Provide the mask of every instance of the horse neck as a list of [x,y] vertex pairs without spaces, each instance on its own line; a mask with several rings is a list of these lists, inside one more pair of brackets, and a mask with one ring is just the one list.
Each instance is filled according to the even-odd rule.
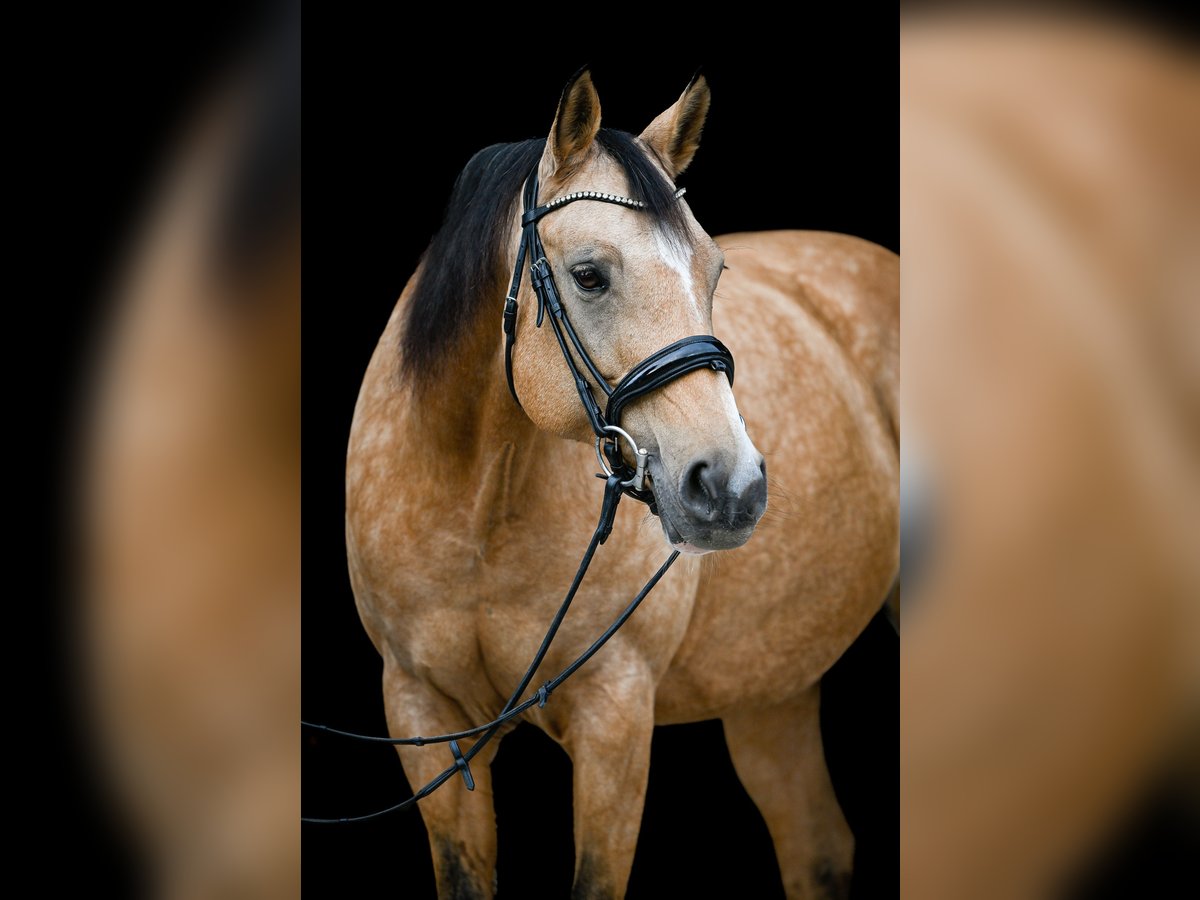
[[[499,509],[510,507],[536,475],[533,461],[545,454],[556,439],[538,430],[512,398],[507,389],[500,317],[502,300],[496,304],[496,315],[483,314],[452,350],[429,383],[409,394],[406,444],[416,448],[422,468],[434,475],[441,487],[460,497],[474,496],[483,516],[492,505]],[[502,298],[502,288],[492,293]]]

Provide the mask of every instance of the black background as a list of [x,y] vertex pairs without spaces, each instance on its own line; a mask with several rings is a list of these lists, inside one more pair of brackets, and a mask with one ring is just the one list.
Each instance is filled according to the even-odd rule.
[[[780,227],[850,232],[898,250],[896,29],[893,18],[823,28],[801,44],[783,36],[710,54],[655,39],[652,51],[617,40],[562,41],[558,50],[523,56],[500,43],[451,41],[437,63],[408,54],[387,27],[355,37],[355,52],[340,55],[341,66],[326,68],[309,53],[308,156],[304,329],[304,717],[351,730],[385,734],[378,657],[358,622],[345,568],[342,500],[346,438],[362,374],[392,307],[438,223],[455,176],[472,154],[486,145],[546,134],[564,81],[582,64],[590,63],[607,125],[636,133],[674,101],[699,66],[711,82],[713,105],[699,153],[681,182],[699,222],[712,234]],[[783,896],[765,825],[735,777],[717,722],[657,729],[648,799],[628,896]],[[834,784],[858,841],[855,897],[897,895],[897,637],[879,618],[826,678],[823,724]],[[567,896],[572,872],[570,761],[557,745],[529,725],[504,740],[494,767],[501,897]],[[303,828],[304,886],[309,897],[349,896],[376,886],[410,897],[433,896],[432,868],[420,816],[405,812],[374,823]],[[353,815],[390,805],[410,792],[395,752],[309,733],[305,736],[303,807],[308,816]]]

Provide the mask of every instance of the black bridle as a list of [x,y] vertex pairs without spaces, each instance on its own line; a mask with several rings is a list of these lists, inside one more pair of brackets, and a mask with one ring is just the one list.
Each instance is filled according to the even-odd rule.
[[[607,473],[621,474],[625,492],[657,511],[653,493],[643,488],[647,454],[620,425],[620,416],[626,404],[698,368],[708,368],[725,372],[732,386],[734,375],[734,360],[728,349],[712,335],[687,336],[659,350],[633,367],[613,388],[601,374],[572,325],[564,307],[537,228],[538,221],[550,213],[578,200],[600,201],[634,209],[645,209],[645,202],[604,192],[576,191],[537,207],[538,177],[536,164],[524,186],[521,240],[503,315],[506,379],[513,398],[520,405],[513,381],[512,351],[516,341],[517,301],[526,259],[530,259],[530,278],[538,303],[536,325],[540,328],[548,310],[549,320],[596,438],[597,456]],[[603,412],[585,375],[575,360],[577,355],[608,400]],[[629,466],[616,442],[617,435],[624,438],[633,450],[635,465]]]
[[[551,622],[534,657],[500,714],[494,720],[464,731],[425,737],[395,738],[363,735],[305,722],[301,725],[356,740],[393,745],[448,743],[454,762],[408,799],[378,811],[354,817],[301,819],[309,823],[337,823],[363,821],[411,807],[460,772],[469,791],[475,788],[469,764],[503,726],[535,705],[543,707],[553,692],[593,656],[624,624],[679,556],[676,549],[602,635],[555,677],[543,683],[530,697],[520,700],[548,651],[599,546],[605,542],[611,532],[620,498],[625,493],[647,504],[653,514],[657,512],[654,496],[643,484],[648,454],[618,423],[625,405],[699,368],[710,368],[725,373],[732,386],[735,365],[730,351],[712,335],[693,335],[663,347],[633,367],[613,388],[600,373],[574,329],[561,302],[551,268],[537,230],[537,222],[547,214],[577,200],[592,200],[616,204],[632,209],[645,209],[643,201],[595,191],[577,191],[536,207],[538,180],[536,165],[524,184],[521,240],[503,315],[506,379],[514,400],[520,405],[513,382],[512,351],[515,342],[519,292],[526,260],[530,260],[531,281],[538,303],[536,326],[541,327],[546,312],[594,433],[597,457],[605,473],[605,488],[599,520],[570,587]],[[571,346],[608,401],[603,412],[571,350]],[[619,436],[633,449],[635,464],[629,465],[615,439]],[[482,735],[466,752],[459,749],[459,739]]]

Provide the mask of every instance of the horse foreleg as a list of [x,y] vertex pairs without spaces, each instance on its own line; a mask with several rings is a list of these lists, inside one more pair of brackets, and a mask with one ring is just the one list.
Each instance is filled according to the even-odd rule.
[[648,780],[653,722],[653,685],[648,678],[628,678],[601,672],[595,680],[571,685],[569,710],[562,742],[573,762],[575,869],[573,900],[623,897],[634,857]]
[[[485,900],[495,893],[496,828],[490,767],[499,739],[495,739],[470,764],[476,790],[469,792],[458,776],[418,803],[428,832],[438,893],[440,900]],[[384,674],[384,692],[389,731],[395,737],[452,732],[472,727],[458,704],[429,684],[416,679],[391,666]],[[445,743],[420,747],[406,746],[396,747],[412,790],[418,790],[454,761]],[[462,752],[466,752],[474,741],[460,741]]]
[[855,842],[834,793],[825,762],[819,723],[819,687],[814,687],[785,706],[737,712],[723,717],[726,739],[737,775],[764,817],[773,841],[787,897],[793,900],[811,900],[848,897]]

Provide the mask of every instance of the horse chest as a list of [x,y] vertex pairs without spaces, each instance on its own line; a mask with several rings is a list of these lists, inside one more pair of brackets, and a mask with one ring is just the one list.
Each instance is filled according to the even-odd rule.
[[[468,706],[490,709],[519,679],[539,645],[574,576],[592,524],[525,517],[483,541],[471,529],[450,527],[428,532],[393,550],[393,580],[383,602],[392,652],[411,671],[429,679]],[[576,597],[538,677],[543,679],[559,672],[606,629],[661,563],[666,551],[659,536],[632,505],[618,511],[617,529],[599,552]],[[581,677],[618,665],[637,665],[656,677],[663,673],[684,635],[695,594],[698,568],[683,563],[672,571]]]

